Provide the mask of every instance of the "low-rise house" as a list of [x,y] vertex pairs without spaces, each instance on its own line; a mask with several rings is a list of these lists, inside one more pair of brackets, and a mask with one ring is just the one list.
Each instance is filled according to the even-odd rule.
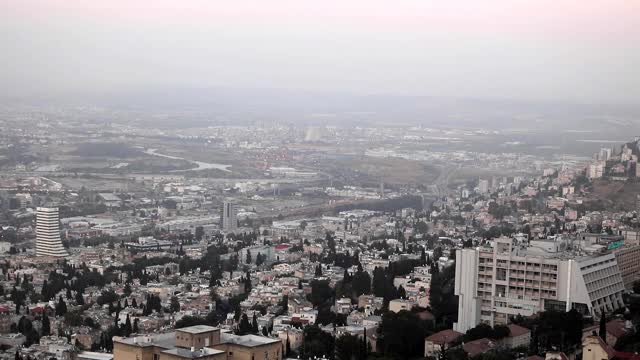
[[416,307],[416,303],[412,301],[403,299],[394,299],[396,300],[391,300],[389,303],[389,311],[391,311],[397,313],[403,310],[410,311],[415,305]]
[[463,344],[463,349],[467,354],[470,359],[480,354],[491,350],[495,348],[497,344],[492,340],[485,338],[484,338],[471,341]]
[[[626,334],[628,330],[624,320],[620,319],[614,319],[606,322],[606,343],[614,347],[619,338]],[[597,324],[583,329],[583,334],[582,339],[583,341],[588,337],[599,333],[599,325]]]
[[384,305],[384,299],[381,297],[377,297],[373,295],[361,295],[358,299],[358,308],[362,308],[367,315],[373,314],[375,310],[381,310]]
[[340,298],[342,299],[337,299],[335,303],[335,312],[338,314],[345,314],[345,315],[350,313],[352,309],[351,299],[349,298]]
[[303,330],[295,328],[288,328],[290,329],[280,331],[278,334],[278,339],[282,340],[283,348],[287,349],[286,348],[286,343],[288,339],[289,342],[289,346],[291,350],[295,350],[299,349],[302,345],[304,341],[304,334]]
[[456,345],[459,341],[463,335],[462,333],[449,329],[435,333],[425,339],[425,348],[424,357],[436,357],[442,352]]
[[510,334],[506,337],[500,340],[500,343],[504,346],[511,349],[521,347],[529,347],[531,338],[531,331],[528,329],[515,324],[510,324],[506,326],[510,329]]
[[614,350],[611,346],[603,341],[599,336],[593,335],[584,338],[582,345],[582,360],[621,360],[625,359],[632,360],[640,360],[640,355],[636,353],[623,352]]

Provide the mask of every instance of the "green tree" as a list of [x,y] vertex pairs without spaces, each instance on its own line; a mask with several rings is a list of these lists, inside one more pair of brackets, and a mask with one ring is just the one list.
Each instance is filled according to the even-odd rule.
[[172,296],[170,300],[170,305],[169,309],[171,313],[174,313],[180,311],[180,303],[177,297],[176,296]]
[[238,334],[241,335],[245,335],[251,333],[252,327],[250,323],[246,314],[242,314],[241,319],[238,326]]
[[420,221],[416,224],[415,228],[417,233],[420,234],[426,234],[428,231],[428,226],[424,221]]
[[263,264],[265,260],[263,255],[259,252],[256,257],[256,266],[261,266]]
[[399,313],[389,312],[384,314],[379,329],[381,350],[385,355],[394,358],[409,358],[422,356],[424,351],[424,338],[433,332],[431,322],[422,320],[414,313],[406,311],[400,311]]
[[311,283],[311,293],[309,299],[314,306],[318,306],[328,301],[330,301],[333,296],[333,291],[329,285],[328,280],[313,280]]
[[49,336],[50,334],[50,320],[46,313],[46,312],[43,313],[42,322],[42,326],[41,330],[42,336]]
[[201,226],[197,226],[195,229],[195,238],[197,241],[201,241],[204,235],[204,228]]
[[346,334],[339,337],[335,342],[335,348],[336,358],[339,360],[351,360],[355,358],[359,354],[360,348],[360,340],[355,336],[350,334]]
[[258,334],[259,330],[256,313],[254,312],[252,319],[251,330],[252,333],[254,334]]
[[359,296],[363,294],[371,294],[371,279],[368,273],[364,271],[358,271],[354,276],[352,282],[352,287],[355,297]]
[[77,291],[75,295],[75,301],[77,305],[83,305],[85,304],[84,300],[83,295],[80,291]]
[[606,320],[606,315],[603,313],[602,313],[600,318],[599,329],[599,337],[606,343],[607,341],[606,337],[607,339]]
[[56,316],[63,316],[66,314],[67,310],[67,306],[62,296],[60,296],[59,299],[58,303],[56,304],[55,311]]
[[124,335],[127,337],[129,337],[133,331],[133,329],[129,314],[127,314],[125,323],[124,328]]
[[304,341],[302,350],[304,354],[304,358],[310,359],[311,358],[321,358],[324,356],[330,360],[334,360],[334,338],[328,333],[324,331],[315,325],[310,325],[304,328]]

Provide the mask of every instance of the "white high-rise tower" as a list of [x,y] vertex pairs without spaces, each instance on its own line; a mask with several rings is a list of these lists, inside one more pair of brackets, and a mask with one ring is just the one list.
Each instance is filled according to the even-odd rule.
[[37,207],[36,230],[36,234],[37,238],[36,243],[36,256],[45,256],[64,257],[69,255],[63,246],[60,235],[59,220],[59,212],[58,208],[53,208]]

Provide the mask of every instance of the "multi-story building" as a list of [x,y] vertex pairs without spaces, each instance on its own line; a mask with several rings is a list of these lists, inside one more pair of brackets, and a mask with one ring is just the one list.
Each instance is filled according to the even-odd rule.
[[[618,234],[624,238],[625,247],[626,246],[640,245],[640,231],[633,229],[623,229],[618,230]],[[636,209],[640,211],[640,195],[638,195]]]
[[605,166],[603,162],[599,161],[595,161],[595,162],[590,163],[587,168],[587,176],[589,179],[593,179],[602,178],[602,177],[604,173],[604,168]]
[[58,208],[52,208],[38,207],[36,217],[36,256],[43,256],[64,257],[69,255],[63,246],[60,235],[59,216]]
[[478,189],[479,193],[484,194],[488,193],[489,191],[489,181],[485,179],[480,179],[479,182]]
[[612,152],[613,152],[611,148],[601,148],[600,151],[598,158],[602,161],[608,161],[612,156]]
[[635,282],[640,280],[640,245],[633,245],[631,246],[624,246],[613,251],[615,255],[625,288],[631,291]]
[[228,202],[223,202],[223,208],[221,213],[222,219],[222,227],[224,231],[229,232],[233,232],[237,227],[237,210],[236,206],[232,203]]
[[456,331],[449,329],[447,329],[436,333],[426,338],[425,339],[425,348],[424,357],[438,357],[442,352],[455,346],[462,338],[463,334]]
[[505,237],[493,240],[492,246],[457,250],[455,293],[459,298],[459,309],[458,322],[454,324],[454,331],[464,332],[482,322],[492,325],[508,324],[511,317],[518,315],[529,316],[541,311],[550,310],[562,310],[567,311],[573,308],[585,314],[593,314],[611,311],[623,306],[622,295],[625,289],[614,253],[586,256],[561,250],[561,246],[532,246]]
[[158,334],[152,334],[128,338],[114,337],[113,360],[178,360],[182,359],[217,360],[282,360],[282,343],[280,339],[275,339],[253,335],[245,335],[241,336],[222,331],[218,328],[204,325],[196,325],[171,332]]

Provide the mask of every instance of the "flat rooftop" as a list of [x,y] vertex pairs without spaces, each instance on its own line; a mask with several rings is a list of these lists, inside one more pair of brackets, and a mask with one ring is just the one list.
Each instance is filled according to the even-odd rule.
[[144,335],[142,336],[128,337],[122,337],[114,340],[118,342],[129,345],[142,347],[153,346],[169,349],[176,347],[175,336],[175,332],[167,332],[167,333]]
[[260,336],[252,335],[244,335],[240,336],[229,333],[221,333],[221,343],[228,343],[240,345],[248,347],[253,347],[270,344],[281,342],[281,339],[274,339]]
[[161,353],[163,353],[172,355],[184,358],[194,359],[218,354],[225,353],[225,351],[209,348],[203,348],[199,350],[195,351],[191,351],[190,349],[178,348],[174,348],[172,349],[166,350]]
[[206,325],[196,325],[187,327],[183,328],[177,329],[175,330],[178,331],[192,334],[196,334],[215,331],[220,329],[219,328]]

